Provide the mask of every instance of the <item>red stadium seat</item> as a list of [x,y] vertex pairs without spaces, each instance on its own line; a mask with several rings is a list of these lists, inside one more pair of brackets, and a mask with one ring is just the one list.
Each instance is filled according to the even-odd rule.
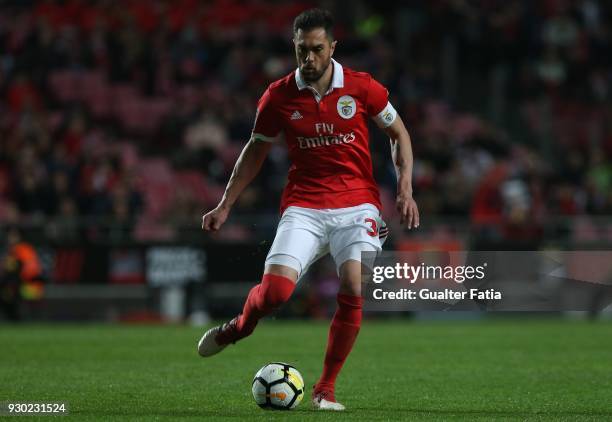
[[163,159],[146,159],[141,162],[139,166],[139,188],[143,193],[145,200],[146,206],[145,215],[156,218],[160,216],[171,206],[175,191],[175,182],[174,175],[167,161]]
[[53,71],[49,76],[49,84],[52,91],[56,98],[63,102],[69,102],[79,100],[80,84],[78,73],[70,70]]
[[112,98],[110,94],[109,87],[110,87],[103,73],[99,71],[94,71],[90,72],[85,72],[81,74],[81,100],[85,103],[92,114],[98,118],[105,118],[109,117],[112,109]]
[[131,168],[129,169],[137,168],[140,159],[138,151],[136,147],[132,142],[126,141],[117,144],[122,163],[125,168]]
[[209,190],[203,174],[194,170],[177,172],[176,179],[179,185],[187,189],[191,192],[193,199],[202,204],[209,204],[211,200]]

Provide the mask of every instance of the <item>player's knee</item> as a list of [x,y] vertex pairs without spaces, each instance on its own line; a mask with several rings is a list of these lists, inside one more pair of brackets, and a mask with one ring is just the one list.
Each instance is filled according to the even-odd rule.
[[356,296],[360,296],[361,294],[361,282],[350,281],[346,281],[346,282],[341,283],[339,291],[339,293],[347,295]]
[[290,278],[272,274],[265,274],[261,284],[261,295],[265,308],[277,308],[286,302],[290,297],[295,287],[295,283]]
[[341,265],[339,270],[340,282],[340,286],[339,293],[354,296],[361,296],[361,262],[354,260],[348,260]]

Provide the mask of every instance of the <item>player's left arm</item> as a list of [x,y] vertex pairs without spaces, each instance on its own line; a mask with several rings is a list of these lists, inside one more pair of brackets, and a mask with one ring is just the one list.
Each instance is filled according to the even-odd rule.
[[412,182],[413,160],[413,156],[410,136],[400,116],[396,114],[395,118],[391,124],[382,128],[390,139],[392,159],[396,170],[397,180],[397,188],[396,207],[400,215],[400,219],[402,224],[406,223],[406,227],[410,229],[418,227],[420,222],[418,207],[413,197]]
[[368,85],[366,103],[367,112],[375,122],[390,138],[392,157],[398,181],[396,203],[396,207],[400,215],[401,223],[406,225],[409,229],[418,227],[420,221],[418,207],[412,196],[412,181],[413,157],[410,136],[400,116],[389,101],[388,90],[374,79],[370,78]]

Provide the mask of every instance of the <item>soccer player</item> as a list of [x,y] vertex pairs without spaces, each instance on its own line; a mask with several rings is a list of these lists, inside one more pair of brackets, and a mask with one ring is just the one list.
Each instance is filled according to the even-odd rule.
[[216,354],[229,345],[251,334],[261,318],[271,313],[290,298],[297,282],[311,264],[326,253],[330,253],[335,262],[340,280],[336,312],[331,323],[322,375],[314,387],[313,404],[317,409],[344,410],[344,406],[336,401],[334,394],[335,381],[354,343],[360,328],[362,313],[361,280],[361,252],[380,252],[387,230],[381,218],[379,193],[372,172],[367,119],[371,117],[390,138],[392,155],[398,178],[396,206],[401,216],[401,222],[410,228],[419,226],[418,208],[412,197],[411,177],[413,162],[410,137],[402,121],[388,99],[388,91],[368,74],[346,68],[332,58],[337,43],[332,32],[333,18],[329,12],[317,8],[303,12],[294,19],[293,38],[298,69],[269,86],[259,101],[252,135],[237,161],[223,196],[217,207],[203,216],[202,228],[207,231],[219,231],[239,195],[258,173],[273,143],[285,141],[291,163],[287,183],[281,199],[281,217],[275,239],[267,256],[262,280],[249,292],[242,313],[223,325],[208,330],[198,342],[199,355],[206,357]]

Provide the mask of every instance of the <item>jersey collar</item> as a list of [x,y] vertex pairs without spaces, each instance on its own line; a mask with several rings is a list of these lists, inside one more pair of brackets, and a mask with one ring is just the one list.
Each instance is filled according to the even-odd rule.
[[[332,58],[331,60],[333,65],[333,73],[331,85],[329,89],[325,95],[329,94],[333,89],[338,88],[343,88],[344,84],[344,79],[343,68],[341,64],[336,61]],[[309,86],[303,79],[300,71],[298,66],[295,72],[295,78],[297,86],[300,91],[304,89],[309,88]]]

